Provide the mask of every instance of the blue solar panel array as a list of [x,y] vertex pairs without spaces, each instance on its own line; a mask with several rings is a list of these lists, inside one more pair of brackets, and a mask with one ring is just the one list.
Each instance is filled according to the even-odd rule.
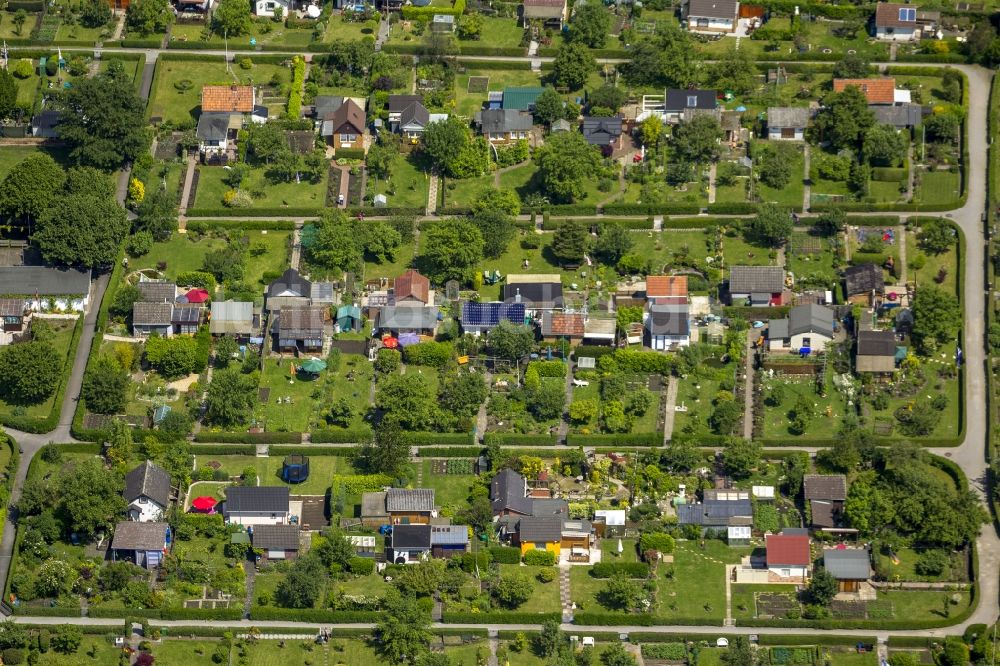
[[523,324],[525,316],[525,305],[521,303],[489,302],[485,303],[465,302],[462,309],[462,323],[466,326],[494,326],[504,319],[516,324]]

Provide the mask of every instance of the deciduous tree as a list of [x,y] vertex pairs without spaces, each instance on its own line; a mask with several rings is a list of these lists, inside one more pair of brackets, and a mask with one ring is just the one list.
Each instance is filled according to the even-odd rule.
[[793,222],[789,212],[785,209],[775,204],[765,203],[758,208],[758,213],[750,222],[747,228],[747,235],[751,240],[770,247],[777,247],[787,242],[793,229]]
[[587,231],[582,224],[572,220],[565,220],[555,232],[550,248],[556,259],[563,263],[570,264],[578,264],[582,262],[587,251],[589,243]]
[[100,414],[117,414],[123,411],[127,403],[127,391],[129,383],[128,373],[111,357],[107,355],[101,355],[89,366],[83,380],[81,395],[89,411]]
[[28,405],[40,403],[52,395],[58,383],[62,367],[62,360],[50,342],[28,341],[0,348],[0,396],[8,403],[19,405]]
[[600,2],[590,2],[584,5],[575,8],[570,26],[570,39],[587,47],[599,49],[604,48],[611,25],[611,14]]
[[535,160],[538,167],[538,176],[545,192],[553,200],[563,202],[572,202],[582,197],[584,192],[583,182],[595,176],[600,165],[600,154],[579,132],[564,132],[550,136],[544,145],[535,151]]
[[174,15],[168,0],[138,0],[130,3],[126,11],[126,24],[130,33],[135,33],[143,37],[158,33],[164,32],[173,21]]
[[552,77],[557,86],[569,88],[571,90],[578,90],[583,88],[589,75],[596,70],[596,61],[585,45],[579,42],[570,41],[560,46],[553,63]]
[[58,504],[57,511],[70,529],[86,537],[111,528],[126,508],[122,493],[124,485],[121,477],[116,474],[108,473],[99,459],[89,458],[67,467],[60,472],[56,482],[58,493]]
[[252,24],[250,5],[242,0],[221,0],[216,6],[212,14],[212,29],[217,34],[230,37],[237,37],[250,31]]
[[672,143],[679,159],[685,160],[697,163],[707,163],[717,159],[721,149],[719,142],[722,136],[722,130],[718,120],[709,114],[699,114],[689,121],[680,123],[674,130]]
[[484,255],[485,245],[481,231],[469,220],[456,218],[441,221],[425,227],[422,239],[420,260],[422,268],[433,281],[440,283],[453,279],[463,282],[471,282],[472,274]]
[[63,186],[66,176],[62,168],[46,153],[33,153],[16,165],[4,178],[0,186],[0,211],[4,216],[23,223],[38,219],[46,210],[52,200]]
[[250,376],[244,375],[234,369],[225,369],[215,373],[207,391],[205,419],[208,423],[226,427],[242,425],[249,421],[253,408],[256,403],[256,379]]

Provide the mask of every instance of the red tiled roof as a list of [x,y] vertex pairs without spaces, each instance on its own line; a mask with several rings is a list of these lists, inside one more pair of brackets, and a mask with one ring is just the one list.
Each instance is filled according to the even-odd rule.
[[688,291],[687,276],[648,276],[646,280],[646,291],[647,297],[673,297],[677,296],[684,297],[688,296]]
[[230,112],[249,113],[253,112],[254,102],[254,94],[252,86],[232,85],[205,85],[202,90],[201,112]]
[[839,93],[849,86],[857,87],[862,91],[870,104],[893,104],[895,100],[895,78],[870,78],[868,79],[834,79],[833,83],[834,91]]
[[768,566],[790,565],[807,566],[811,563],[810,542],[808,535],[772,535],[766,536],[766,560]]
[[394,286],[394,295],[397,300],[408,298],[414,298],[425,304],[429,302],[429,279],[414,270],[410,269],[395,279]]
[[585,322],[583,314],[577,313],[553,313],[551,321],[551,331],[552,335],[557,335],[575,337],[583,337],[585,330]]

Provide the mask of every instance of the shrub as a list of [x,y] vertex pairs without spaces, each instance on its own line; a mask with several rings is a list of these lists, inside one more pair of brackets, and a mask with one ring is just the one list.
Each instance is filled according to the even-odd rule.
[[521,559],[521,554],[519,549],[515,547],[494,546],[490,548],[489,552],[495,562],[502,564],[519,564]]
[[524,554],[524,563],[528,565],[539,566],[555,566],[555,555],[551,551],[545,550],[530,550]]
[[554,568],[543,568],[538,571],[536,578],[542,583],[550,583],[555,579],[556,575]]
[[360,576],[364,576],[372,574],[375,568],[375,563],[372,558],[360,557],[354,557],[349,560],[348,565],[349,570],[353,573]]
[[649,567],[645,563],[639,562],[622,562],[612,561],[606,562],[602,561],[593,565],[591,572],[591,576],[598,578],[610,578],[618,574],[623,574],[628,577],[633,578],[644,578],[648,576],[649,572]]
[[131,257],[138,257],[146,255],[152,249],[153,239],[151,232],[147,231],[139,231],[129,238],[126,245],[126,250]]
[[403,356],[406,362],[410,364],[434,367],[442,367],[450,360],[454,352],[454,348],[450,343],[442,342],[422,342],[417,344],[407,346],[404,350]]
[[563,378],[566,376],[566,365],[562,361],[556,360],[540,360],[530,362],[528,367],[536,369],[540,377]]
[[646,532],[641,535],[639,544],[640,552],[645,552],[651,550],[655,550],[664,553],[672,553],[675,545],[674,538],[669,534],[653,532]]

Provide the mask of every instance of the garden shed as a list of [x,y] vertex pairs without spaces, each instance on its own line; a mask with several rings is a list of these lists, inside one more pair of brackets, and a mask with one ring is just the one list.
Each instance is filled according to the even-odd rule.
[[340,332],[348,332],[361,330],[362,326],[361,309],[357,306],[351,305],[349,306],[342,306],[338,307],[336,315],[336,323]]

